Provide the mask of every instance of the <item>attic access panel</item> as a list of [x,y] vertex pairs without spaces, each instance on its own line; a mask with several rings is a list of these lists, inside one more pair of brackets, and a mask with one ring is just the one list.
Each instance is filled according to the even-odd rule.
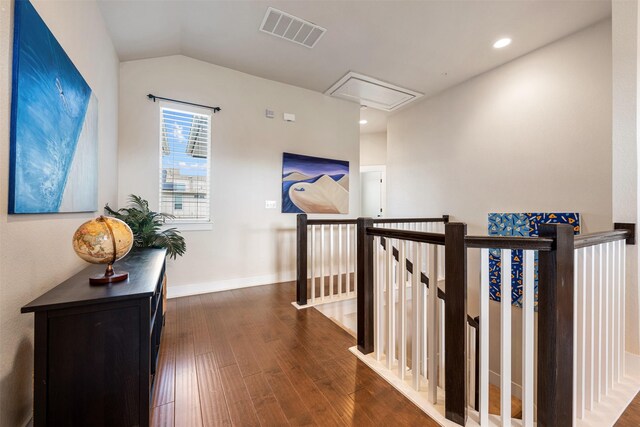
[[360,103],[361,105],[385,111],[393,111],[423,96],[423,94],[388,83],[357,73],[349,72],[329,89],[324,93],[328,95]]

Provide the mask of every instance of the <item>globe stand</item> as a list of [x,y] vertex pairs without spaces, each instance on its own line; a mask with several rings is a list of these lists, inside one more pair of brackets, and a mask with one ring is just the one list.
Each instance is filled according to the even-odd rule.
[[91,285],[101,285],[106,284],[115,283],[127,280],[129,276],[128,272],[116,273],[113,269],[112,263],[109,263],[104,274],[105,275],[97,275],[91,276],[89,280]]

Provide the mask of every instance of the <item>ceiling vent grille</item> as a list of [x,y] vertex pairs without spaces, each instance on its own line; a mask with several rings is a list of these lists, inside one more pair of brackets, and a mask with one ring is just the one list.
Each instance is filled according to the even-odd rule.
[[313,48],[327,30],[310,22],[286,13],[269,6],[259,30],[272,35],[305,46],[309,48]]
[[393,111],[423,96],[423,94],[388,83],[357,73],[349,72],[324,93],[328,95],[360,103],[361,105],[385,111]]

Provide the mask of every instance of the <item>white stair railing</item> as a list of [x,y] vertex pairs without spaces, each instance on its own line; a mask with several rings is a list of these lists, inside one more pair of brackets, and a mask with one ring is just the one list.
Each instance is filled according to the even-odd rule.
[[[306,214],[299,214],[297,218],[297,292],[295,305],[300,308],[350,299],[357,298],[357,243],[356,239],[357,229],[355,219],[308,219]],[[402,230],[429,230],[441,227],[448,219],[447,215],[440,218],[379,218],[374,221],[377,226]]]
[[619,240],[605,242],[575,249],[574,315],[574,416],[576,421],[586,419],[597,403],[602,402],[623,379],[625,374],[625,273],[626,247],[624,237],[620,236]]
[[[399,379],[405,381],[416,391],[426,391],[432,404],[437,402],[439,385],[443,385],[444,351],[443,345],[444,325],[441,319],[443,301],[438,297],[437,280],[429,281],[429,287],[424,283],[422,271],[427,271],[426,277],[439,278],[439,260],[442,256],[442,249],[435,245],[397,239],[385,239],[381,237],[374,237],[374,353],[376,360],[384,364],[389,371],[394,371]],[[408,254],[412,254],[412,259],[408,258]]]

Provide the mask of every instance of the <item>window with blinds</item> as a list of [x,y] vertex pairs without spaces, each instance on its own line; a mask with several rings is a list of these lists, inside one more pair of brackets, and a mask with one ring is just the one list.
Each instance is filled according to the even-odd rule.
[[161,106],[160,113],[161,130],[160,135],[161,154],[160,167],[160,212],[170,214],[175,216],[176,221],[195,222],[205,222],[210,220],[210,200],[209,183],[210,165],[211,115],[200,110],[178,109]]

